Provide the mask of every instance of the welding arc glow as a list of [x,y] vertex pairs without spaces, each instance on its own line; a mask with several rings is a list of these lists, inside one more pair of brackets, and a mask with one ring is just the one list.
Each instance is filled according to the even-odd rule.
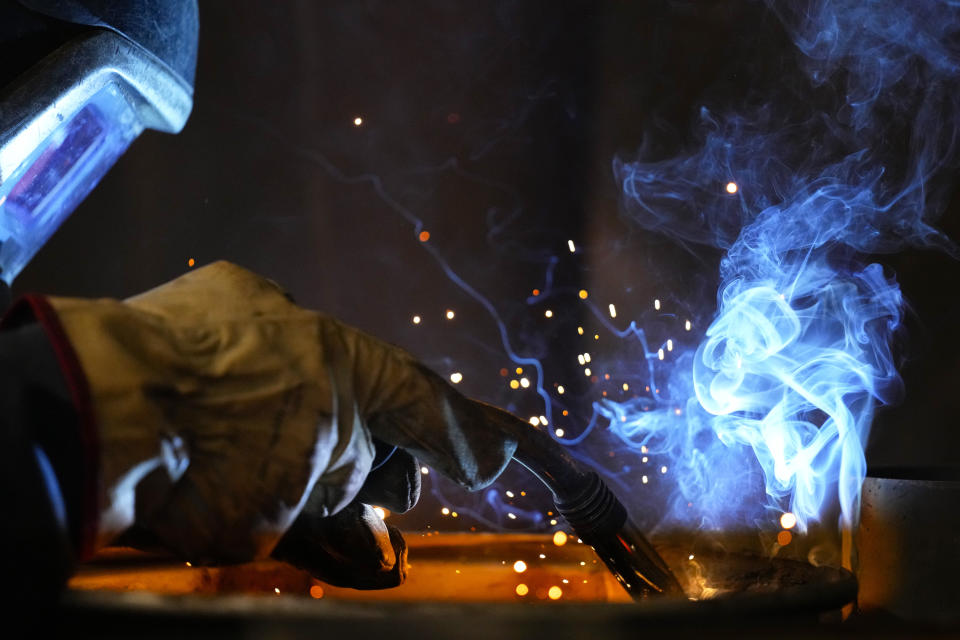
[[[717,313],[695,355],[681,354],[670,380],[676,400],[687,390],[685,418],[678,421],[659,411],[640,416],[634,403],[604,403],[599,409],[628,444],[646,443],[656,433],[664,447],[683,452],[680,488],[687,500],[725,501],[718,487],[743,470],[730,463],[735,451],[751,451],[762,472],[766,491],[773,505],[787,503],[800,531],[837,503],[846,527],[855,524],[866,467],[863,450],[876,405],[897,399],[900,383],[891,349],[892,336],[900,325],[902,300],[898,284],[877,264],[864,264],[863,254],[898,251],[907,246],[930,246],[957,253],[951,242],[929,225],[950,193],[931,178],[955,161],[960,135],[960,63],[954,43],[960,29],[960,3],[928,0],[895,1],[817,0],[768,3],[800,50],[797,85],[782,79],[748,110],[722,117],[704,106],[700,114],[703,145],[695,152],[659,161],[614,162],[630,217],[645,228],[667,234],[682,243],[703,243],[724,249]],[[798,117],[796,96],[827,83],[839,103],[818,112],[813,100]],[[751,186],[733,199],[716,193],[732,174]],[[901,149],[890,146],[899,136],[910,143]],[[736,501],[732,487],[725,498]]]

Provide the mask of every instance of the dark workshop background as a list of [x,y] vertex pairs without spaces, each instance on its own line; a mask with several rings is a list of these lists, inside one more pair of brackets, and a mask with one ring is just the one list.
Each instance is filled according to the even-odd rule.
[[[648,314],[655,297],[703,331],[715,306],[718,254],[711,250],[688,250],[628,225],[622,218],[611,168],[613,156],[634,154],[652,123],[682,139],[704,88],[749,81],[730,69],[783,55],[791,46],[755,3],[568,2],[339,0],[320,2],[243,2],[202,0],[199,62],[193,115],[180,136],[145,133],[15,282],[15,292],[35,291],[74,296],[129,296],[187,272],[191,258],[199,266],[222,258],[236,262],[284,284],[302,305],[320,309],[409,350],[441,373],[463,372],[462,391],[527,415],[538,412],[536,396],[510,391],[499,370],[514,366],[503,352],[496,324],[486,309],[446,275],[436,256],[496,307],[518,351],[542,358],[553,380],[577,384],[575,326],[592,321],[576,303],[576,291],[585,287],[598,306],[616,303],[620,317],[646,321],[653,338],[673,330]],[[897,272],[910,307],[907,330],[901,338],[907,392],[903,404],[878,415],[867,457],[870,465],[947,466],[960,464],[956,416],[960,413],[959,264],[934,252],[910,252],[882,259]],[[956,206],[942,223],[957,238]],[[416,219],[431,233],[427,243],[418,240]],[[543,317],[548,307],[557,313],[554,323]],[[579,246],[576,255],[567,251],[568,238]],[[535,287],[551,293],[532,300]],[[553,288],[545,283],[553,260]],[[697,330],[682,338],[696,344]]]

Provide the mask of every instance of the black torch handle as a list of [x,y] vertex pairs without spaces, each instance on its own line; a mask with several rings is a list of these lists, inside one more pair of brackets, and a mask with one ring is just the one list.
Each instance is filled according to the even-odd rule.
[[635,600],[663,594],[681,595],[683,591],[669,567],[628,516],[626,509],[597,474],[591,470],[586,470],[558,443],[540,427],[514,419],[509,430],[519,443],[513,458],[537,476],[553,493],[558,512],[563,515],[583,542],[591,546],[622,585]]

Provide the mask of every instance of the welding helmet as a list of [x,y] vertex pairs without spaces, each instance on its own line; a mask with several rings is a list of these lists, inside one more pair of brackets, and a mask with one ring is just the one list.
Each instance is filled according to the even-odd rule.
[[0,278],[9,285],[46,241],[145,128],[175,134],[183,128],[192,108],[198,32],[198,8],[195,0],[0,0]]

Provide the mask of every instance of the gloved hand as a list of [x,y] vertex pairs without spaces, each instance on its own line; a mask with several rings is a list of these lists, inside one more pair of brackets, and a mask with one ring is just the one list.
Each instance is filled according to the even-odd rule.
[[[407,353],[321,314],[298,307],[273,283],[232,264],[220,262],[193,271],[165,285],[125,301],[48,298],[57,318],[47,330],[61,333],[76,354],[83,379],[71,383],[86,391],[99,440],[97,531],[100,547],[134,524],[162,545],[194,563],[239,562],[274,554],[334,583],[360,587],[389,587],[403,580],[405,548],[398,532],[389,530],[367,505],[374,502],[398,512],[413,507],[419,494],[419,459],[472,490],[491,483],[509,462],[516,445],[505,426],[519,421],[507,413],[466,398]],[[371,474],[375,439],[399,449]]]

